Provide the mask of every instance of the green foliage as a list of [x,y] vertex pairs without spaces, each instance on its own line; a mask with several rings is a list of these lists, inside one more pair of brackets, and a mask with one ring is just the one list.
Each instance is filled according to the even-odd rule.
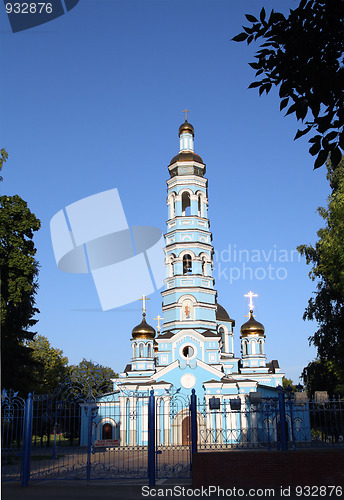
[[306,257],[307,264],[312,263],[312,268],[309,274],[310,278],[317,281],[317,290],[314,297],[310,298],[303,318],[317,321],[319,328],[309,340],[317,347],[318,356],[322,363],[331,362],[331,370],[335,372],[341,383],[344,384],[344,159],[342,159],[335,171],[328,162],[328,177],[332,190],[328,200],[327,208],[319,207],[318,212],[327,224],[317,232],[319,238],[315,245],[300,245],[297,250]]
[[111,378],[117,378],[118,374],[113,371],[112,368],[103,366],[83,358],[83,360],[77,365],[71,365],[69,368],[69,377],[72,382],[79,385],[87,390],[88,387],[90,397],[94,396],[112,391],[113,385],[111,382]]
[[314,396],[315,391],[327,391],[331,398],[339,395],[344,396],[344,384],[340,380],[340,375],[336,369],[336,365],[332,362],[325,360],[316,359],[308,364],[304,369],[302,373],[302,378],[305,384],[309,398]]
[[32,349],[32,357],[37,363],[37,367],[35,370],[35,378],[37,381],[31,390],[37,394],[46,394],[51,393],[57,390],[68,374],[68,358],[63,356],[63,351],[52,347],[48,339],[41,335],[37,335],[34,340],[28,342],[27,346]]
[[5,196],[0,196],[0,260],[1,282],[1,333],[2,345],[1,352],[2,374],[2,386],[27,392],[33,380],[32,368],[36,365],[31,356],[31,350],[26,344],[26,340],[32,340],[35,334],[30,329],[38,322],[33,316],[39,312],[35,305],[35,296],[38,286],[37,280],[38,270],[38,263],[35,258],[36,250],[32,240],[34,231],[40,229],[40,222],[29,209],[26,202],[17,195],[11,197]]
[[[0,151],[0,171],[2,170],[3,166],[3,164],[7,161],[8,157],[8,154],[5,149],[2,148]],[[3,179],[2,176],[0,176],[0,183]]]
[[280,105],[281,110],[289,106],[285,115],[295,113],[297,120],[305,121],[306,128],[296,132],[296,139],[312,131],[314,135],[309,141],[311,145],[309,152],[316,157],[314,169],[324,164],[329,155],[334,169],[339,164],[344,148],[344,88],[343,84],[344,78],[343,56],[344,50],[344,2],[340,0],[301,0],[299,6],[286,17],[281,13],[272,10],[268,18],[263,7],[259,20],[250,14],[245,16],[252,25],[248,27],[243,26],[244,31],[233,38],[234,41],[250,43],[259,39],[263,41],[255,56],[256,61],[249,64],[256,72],[256,78],[262,74],[263,78],[250,84],[249,88],[258,88],[260,96],[264,91],[268,94],[273,85],[279,87]]
[[291,387],[293,392],[294,392],[296,391],[296,387],[292,379],[289,379],[285,377],[283,377],[282,380],[282,385],[284,390],[288,388],[286,387]]

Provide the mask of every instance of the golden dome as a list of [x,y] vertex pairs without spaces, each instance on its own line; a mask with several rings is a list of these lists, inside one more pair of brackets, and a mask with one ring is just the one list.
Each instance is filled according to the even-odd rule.
[[241,326],[240,333],[241,331],[241,336],[246,336],[252,334],[264,335],[265,329],[263,325],[254,319],[253,314],[253,310],[250,310],[250,317],[248,321]]
[[194,137],[194,129],[192,125],[186,120],[185,121],[179,128],[179,136],[184,132],[188,132],[192,134]]
[[144,312],[143,314],[143,318],[141,323],[133,328],[132,333],[133,340],[134,339],[145,339],[149,338],[152,339],[154,338],[156,333],[153,327],[148,324],[145,319],[146,314]]
[[182,151],[175,155],[170,162],[170,165],[178,161],[193,161],[204,164],[204,163],[201,157],[192,151]]

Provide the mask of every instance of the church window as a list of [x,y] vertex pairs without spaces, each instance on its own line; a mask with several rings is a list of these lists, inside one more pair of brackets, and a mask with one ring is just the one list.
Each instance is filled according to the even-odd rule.
[[247,355],[248,354],[247,347],[247,342],[243,342],[243,355]]
[[175,256],[176,255],[172,254],[169,256],[169,260],[168,269],[169,277],[173,277],[174,273],[174,262]]
[[175,197],[173,193],[170,199],[170,217],[171,219],[175,217]]
[[141,344],[143,343],[139,344],[139,357],[143,357],[143,344]]
[[191,346],[185,346],[182,351],[184,357],[187,358],[191,358],[194,354],[194,348]]
[[182,215],[185,216],[189,216],[190,214],[190,209],[191,205],[190,200],[190,194],[187,192],[183,192],[182,197]]
[[262,354],[263,354],[263,343],[261,342],[259,342],[259,353]]
[[190,255],[188,254],[187,254],[183,256],[183,273],[184,275],[191,274],[192,272],[192,260]]
[[202,259],[202,275],[205,276],[207,275],[206,270],[206,261],[204,257]]
[[201,217],[202,215],[202,201],[200,195],[198,198],[198,216]]
[[151,344],[148,344],[147,353],[147,357],[149,357],[150,359],[151,355]]

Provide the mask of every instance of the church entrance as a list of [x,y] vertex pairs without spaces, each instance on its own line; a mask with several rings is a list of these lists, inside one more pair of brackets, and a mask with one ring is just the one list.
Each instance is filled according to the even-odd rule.
[[112,428],[111,424],[107,423],[105,423],[102,428],[102,439],[105,440],[111,440],[112,438]]
[[190,441],[189,437],[190,431],[190,417],[188,416],[184,418],[182,422],[182,445],[189,445]]

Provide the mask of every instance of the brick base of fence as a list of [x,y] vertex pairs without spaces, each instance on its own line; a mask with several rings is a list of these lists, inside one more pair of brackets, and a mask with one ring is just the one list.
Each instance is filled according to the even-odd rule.
[[198,488],[202,486],[213,486],[244,488],[250,487],[254,488],[269,487],[274,488],[278,487],[313,486],[338,486],[344,484],[344,449],[328,450],[313,450],[298,450],[285,452],[271,451],[250,451],[246,450],[225,452],[201,452],[193,455],[193,487]]

